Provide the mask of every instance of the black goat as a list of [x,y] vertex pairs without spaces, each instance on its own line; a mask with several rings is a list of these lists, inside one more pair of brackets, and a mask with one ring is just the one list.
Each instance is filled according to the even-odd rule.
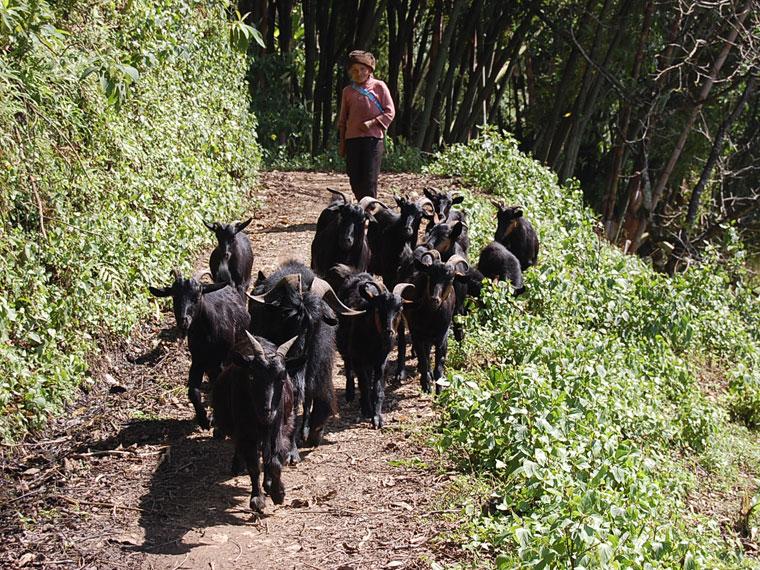
[[341,263],[352,267],[359,271],[365,271],[369,266],[371,254],[366,235],[368,222],[375,220],[370,210],[380,201],[370,197],[365,197],[357,204],[351,204],[344,194],[328,188],[334,195],[332,202],[323,210],[318,219],[316,231],[311,246],[311,268],[319,275],[325,275],[333,265]]
[[[440,385],[436,382],[443,376],[443,368],[448,346],[448,332],[451,325],[455,307],[454,283],[456,279],[464,279],[469,268],[467,261],[459,255],[454,255],[446,262],[441,261],[440,254],[435,250],[427,250],[422,246],[415,250],[415,273],[413,281],[415,288],[414,301],[404,309],[411,334],[412,341],[418,360],[418,367],[422,389],[429,393],[431,376],[429,370],[431,349],[435,346],[435,363],[431,380],[436,383],[436,393],[440,392]],[[399,350],[399,359],[402,364],[405,357]]]
[[445,223],[452,227],[457,222],[462,222],[464,225],[461,232],[456,238],[463,251],[467,252],[470,245],[466,220],[466,214],[460,210],[453,210],[451,206],[462,203],[464,199],[462,196],[456,196],[449,192],[445,192],[432,188],[425,188],[423,191],[426,197],[432,202],[435,212],[434,220],[428,223],[425,232],[427,237],[436,224]]
[[218,243],[216,248],[211,252],[209,265],[214,282],[228,282],[239,291],[241,295],[245,294],[250,284],[254,257],[252,251],[250,240],[243,230],[251,223],[252,217],[245,221],[228,224],[221,224],[217,222],[208,223],[204,221],[204,225],[216,235]]
[[[258,281],[250,298],[251,328],[254,333],[276,343],[282,343],[291,338],[298,337],[294,346],[295,354],[302,354],[306,357],[301,365],[289,369],[296,393],[295,402],[296,410],[303,404],[303,418],[301,428],[302,439],[308,445],[319,446],[326,421],[335,411],[335,399],[332,373],[335,350],[335,326],[337,322],[334,310],[346,316],[361,314],[343,305],[327,282],[315,276],[311,270],[299,262],[291,261],[286,263],[268,277]],[[296,464],[300,459],[296,445],[294,431],[291,441],[290,461]]]
[[223,433],[232,437],[235,445],[235,456],[244,460],[251,479],[252,489],[249,507],[260,514],[263,510],[264,502],[259,485],[259,456],[262,455],[264,475],[264,491],[270,495],[275,504],[282,504],[285,497],[285,488],[281,480],[282,467],[290,450],[290,440],[294,427],[294,400],[293,385],[286,369],[298,362],[289,358],[295,338],[278,347],[265,339],[255,337],[246,331],[248,338],[244,343],[239,343],[232,355],[233,363],[226,367],[212,386],[211,402],[213,407],[215,425]]
[[434,223],[439,223],[444,222],[448,219],[452,206],[463,202],[464,197],[459,195],[455,196],[450,192],[444,192],[435,188],[425,188],[423,191],[424,195],[434,204],[435,216]]
[[481,251],[478,263],[478,269],[485,278],[500,280],[510,280],[514,289],[514,296],[518,296],[525,291],[520,263],[516,256],[500,243],[496,241],[490,243]]
[[493,203],[497,208],[497,227],[494,240],[500,243],[516,256],[520,263],[520,267],[522,271],[536,264],[539,247],[539,241],[536,233],[529,221],[523,217],[523,209],[519,206],[505,206],[501,204]]
[[250,316],[238,293],[226,283],[202,284],[194,278],[184,279],[176,269],[171,274],[174,280],[173,284],[167,287],[149,287],[149,291],[156,297],[172,297],[175,316],[181,338],[187,336],[191,360],[188,382],[189,398],[194,407],[198,424],[205,429],[209,428],[209,422],[201,400],[200,388],[205,372],[212,384],[229,358],[236,341],[249,326]]
[[427,198],[421,198],[415,201],[407,197],[394,196],[394,200],[399,208],[398,214],[384,207],[377,210],[374,214],[375,222],[370,224],[367,233],[367,238],[371,252],[371,259],[368,272],[381,276],[385,285],[390,288],[400,281],[398,273],[405,245],[412,249],[416,248],[420,224],[423,217],[430,219],[434,216],[433,203]]
[[[461,236],[466,232],[466,225],[461,221],[449,221],[435,225],[426,236],[426,248],[438,251],[441,261],[445,262],[455,255],[467,259],[468,252],[460,240]],[[466,280],[458,279],[454,284],[456,299],[454,315],[466,315],[465,299],[468,294],[468,286]],[[457,319],[453,324],[453,330],[455,339],[460,342],[464,339],[464,330],[462,325]],[[469,241],[465,244],[469,246]]]
[[362,416],[372,418],[373,427],[379,430],[383,425],[382,409],[384,401],[386,363],[395,343],[402,320],[403,293],[414,286],[408,283],[398,283],[391,292],[368,273],[351,274],[351,267],[339,265],[330,270],[343,278],[343,285],[338,294],[342,302],[353,309],[363,311],[361,316],[341,317],[337,335],[337,347],[344,361],[346,380],[346,401],[352,401],[354,397],[354,373],[358,380]]

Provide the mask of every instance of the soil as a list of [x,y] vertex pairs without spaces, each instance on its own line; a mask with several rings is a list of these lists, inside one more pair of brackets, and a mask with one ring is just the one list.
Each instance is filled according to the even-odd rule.
[[[276,507],[269,500],[264,516],[254,516],[248,507],[250,478],[230,476],[231,442],[215,440],[194,423],[185,385],[189,363],[187,346],[174,335],[174,318],[167,304],[153,301],[146,294],[146,303],[155,303],[156,314],[138,325],[127,341],[104,342],[100,355],[93,358],[90,379],[77,401],[33,438],[3,450],[0,495],[0,563],[1,567],[206,569],[241,568],[291,569],[296,568],[427,568],[434,560],[445,564],[464,559],[464,553],[446,540],[447,533],[458,526],[456,511],[446,509],[454,475],[425,441],[437,421],[431,398],[421,393],[414,375],[402,385],[388,384],[386,403],[386,427],[380,432],[359,417],[356,403],[344,403],[342,363],[338,357],[334,377],[341,410],[328,424],[322,446],[302,449],[303,463],[284,469],[285,503]],[[269,272],[287,258],[307,260],[317,216],[329,199],[328,186],[351,193],[344,174],[265,172],[256,194],[263,201],[248,229],[256,256],[254,271]],[[455,185],[455,181],[403,174],[381,176],[381,199],[392,201],[391,192],[407,193],[431,185],[442,187]],[[196,268],[204,268],[213,244],[210,239],[209,250],[198,257]]]

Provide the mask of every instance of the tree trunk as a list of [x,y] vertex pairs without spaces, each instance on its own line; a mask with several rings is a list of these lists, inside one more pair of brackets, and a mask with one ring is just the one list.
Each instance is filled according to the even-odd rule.
[[[614,209],[617,201],[618,182],[624,159],[626,146],[630,137],[629,128],[633,105],[631,101],[622,101],[623,106],[619,114],[618,134],[613,152],[612,162],[607,184],[607,189],[602,205],[602,212],[607,238],[611,239],[614,233],[613,220]],[[650,29],[654,5],[652,0],[647,0],[644,5],[642,27],[635,56],[631,75],[633,85],[637,84],[640,76],[644,53]]]
[[725,134],[729,131],[734,122],[739,118],[750,96],[756,87],[757,77],[750,74],[743,93],[731,114],[726,118],[720,126],[717,133],[708,159],[703,169],[699,180],[692,192],[685,224],[686,231],[690,230],[695,221],[701,196],[704,189],[710,177],[712,171],[722,151]]
[[313,101],[314,93],[314,78],[317,55],[316,20],[316,8],[314,0],[302,0],[302,6],[304,22],[305,58],[305,69],[303,87],[303,98],[308,108]]
[[695,102],[690,111],[686,121],[669,159],[659,177],[653,191],[650,216],[654,213],[675,166],[682,152],[695,120],[708,96],[733,46],[743,22],[749,13],[754,0],[748,0],[737,16],[737,23],[730,26],[724,45],[719,55],[713,64],[708,77],[699,92]]
[[448,55],[449,47],[458,18],[465,3],[465,0],[454,0],[454,4],[447,24],[440,43],[439,50],[435,57],[431,57],[431,64],[429,72],[427,76],[424,100],[424,106],[418,124],[418,129],[415,140],[415,146],[421,148],[424,142],[426,133],[429,125],[435,99],[434,95],[438,89],[438,85],[445,61]]

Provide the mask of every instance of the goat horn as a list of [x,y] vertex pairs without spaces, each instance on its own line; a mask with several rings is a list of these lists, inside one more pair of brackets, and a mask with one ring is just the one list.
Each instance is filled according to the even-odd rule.
[[328,187],[327,190],[333,194],[337,196],[340,196],[343,201],[344,204],[348,204],[350,202],[349,200],[344,193],[338,190],[331,188]]
[[345,316],[356,316],[364,313],[365,311],[359,311],[352,309],[341,302],[328,282],[320,278],[315,277],[311,287],[311,291],[323,299],[335,311]]
[[170,274],[174,280],[180,280],[182,277],[181,273],[178,268],[173,268],[170,273]]
[[207,269],[198,272],[193,275],[193,279],[194,279],[200,283],[205,276],[210,276],[213,283],[213,274]]
[[[373,281],[368,281],[363,284],[362,289],[363,295],[366,297],[372,298],[381,294],[382,290],[380,286],[375,282]],[[371,293],[369,288],[373,288],[375,291]]]
[[427,197],[422,197],[417,200],[417,204],[421,209],[425,210],[425,206],[429,206],[429,214],[437,217],[437,214],[435,210],[435,206],[432,201]]
[[286,357],[289,351],[298,339],[298,336],[296,336],[287,341],[278,347],[276,353],[284,358]]
[[361,199],[359,203],[363,210],[367,211],[372,209],[376,204],[380,204],[384,209],[389,209],[387,205],[373,197],[368,196]]
[[216,222],[213,222],[209,223],[204,220],[203,223],[208,229],[212,231],[212,232],[216,230]]
[[[440,260],[440,252],[434,249],[433,250],[429,250],[422,253],[420,257],[420,262],[424,265],[432,265],[435,260]],[[427,263],[426,264],[425,260],[429,257],[431,262]]]
[[263,360],[266,360],[265,352],[262,346],[259,342],[250,332],[246,330],[246,334],[248,338],[254,353],[254,356],[259,358]]
[[[449,260],[445,263],[452,266],[459,272],[463,274],[469,270],[469,264],[466,258],[460,255],[456,254],[449,258]],[[459,269],[460,265],[463,265],[463,269]]]
[[404,293],[408,288],[414,289],[414,285],[409,283],[400,283],[395,286],[393,290],[393,294],[398,296],[404,300]]
[[283,276],[269,291],[256,295],[246,294],[250,299],[256,302],[265,304],[271,300],[273,292],[280,287],[287,285],[296,290],[299,294],[302,294],[302,288],[301,275],[298,273]]

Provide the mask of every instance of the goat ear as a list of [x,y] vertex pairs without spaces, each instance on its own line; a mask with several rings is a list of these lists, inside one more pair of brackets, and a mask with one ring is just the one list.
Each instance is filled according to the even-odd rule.
[[245,368],[249,366],[252,361],[254,357],[244,355],[238,352],[232,352],[231,356],[231,360],[233,364],[237,365],[237,366]]
[[229,283],[225,281],[225,282],[205,284],[202,285],[202,293],[205,294],[211,293],[219,290],[227,286]]
[[322,319],[324,323],[330,326],[336,326],[338,323],[338,321],[335,314],[331,308],[323,305]]
[[460,221],[455,223],[451,230],[450,236],[449,236],[452,241],[455,241],[461,234],[464,228],[464,224]]
[[285,359],[285,363],[286,369],[290,370],[302,367],[305,363],[307,359],[306,354],[300,354],[300,355],[293,357]]
[[160,297],[167,297],[171,295],[172,290],[172,286],[159,288],[150,286],[148,288],[150,292],[153,296]]
[[519,218],[523,216],[523,210],[521,209],[516,209],[514,212],[514,218]]
[[428,197],[429,199],[433,200],[436,196],[436,195],[435,191],[431,188],[424,188],[423,191],[424,195]]
[[210,222],[203,221],[203,223],[210,231],[215,232],[218,228],[218,223],[214,222],[208,223]]
[[460,196],[462,195],[458,196],[455,196],[452,200],[452,205],[458,204],[463,202],[464,200],[464,196]]
[[368,222],[375,223],[377,222],[377,220],[372,213],[368,212],[365,213]]
[[252,217],[247,220],[243,222],[237,223],[235,229],[235,233],[238,233],[245,229],[252,221],[253,219]]
[[402,198],[399,196],[394,194],[393,198],[399,208],[401,208],[403,203],[404,203]]

